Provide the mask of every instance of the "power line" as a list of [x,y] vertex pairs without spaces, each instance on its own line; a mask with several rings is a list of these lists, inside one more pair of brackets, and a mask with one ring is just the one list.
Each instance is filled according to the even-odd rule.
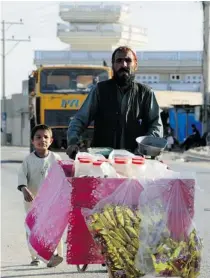
[[[3,104],[2,111],[2,122],[4,122],[3,133],[3,144],[6,144],[6,94],[5,90],[6,80],[5,65],[6,55],[7,55],[21,42],[28,42],[31,40],[29,36],[28,39],[19,39],[12,36],[12,38],[7,39],[5,35],[6,32],[11,26],[16,25],[23,25],[22,19],[21,18],[19,22],[7,21],[4,20],[1,22],[2,26],[2,40],[1,38],[2,44],[2,100]],[[10,49],[6,54],[6,50],[5,43],[6,41],[9,41],[16,42],[12,49]],[[8,26],[6,30],[6,28],[7,24]]]

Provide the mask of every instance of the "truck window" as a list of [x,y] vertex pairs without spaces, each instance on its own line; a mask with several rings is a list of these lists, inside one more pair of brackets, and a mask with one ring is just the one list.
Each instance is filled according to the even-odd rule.
[[40,92],[48,94],[54,93],[58,94],[59,93],[81,93],[81,91],[87,92],[91,90],[92,86],[93,86],[98,82],[103,81],[109,79],[109,74],[107,70],[102,69],[98,69],[82,68],[84,69],[76,68],[66,68],[64,69],[60,68],[52,69],[44,69],[41,71],[40,88]]

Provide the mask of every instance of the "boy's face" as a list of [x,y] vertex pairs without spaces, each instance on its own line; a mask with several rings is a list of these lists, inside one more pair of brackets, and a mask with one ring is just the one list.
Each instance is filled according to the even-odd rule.
[[52,143],[53,139],[51,136],[50,132],[47,130],[37,130],[37,132],[36,132],[32,141],[33,147],[34,145],[35,150],[42,151],[47,150]]

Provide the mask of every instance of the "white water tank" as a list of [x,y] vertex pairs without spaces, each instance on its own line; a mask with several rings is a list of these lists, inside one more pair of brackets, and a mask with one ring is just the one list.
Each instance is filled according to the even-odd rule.
[[88,2],[74,1],[76,2],[62,3],[60,5],[60,16],[62,20],[67,21],[73,23],[73,22],[82,23],[93,22],[91,23],[100,22],[108,23],[113,22],[124,22],[130,14],[130,6],[127,4],[123,4],[119,2]]
[[141,27],[137,27],[126,24],[126,20],[130,14],[130,5],[118,2],[84,2],[76,1],[74,2],[60,4],[60,17],[67,23],[59,23],[57,26],[57,37],[63,42],[71,45],[71,50],[84,51],[90,50],[95,51],[111,51],[116,47],[122,45],[126,45],[136,49],[140,48],[147,43],[147,30]]

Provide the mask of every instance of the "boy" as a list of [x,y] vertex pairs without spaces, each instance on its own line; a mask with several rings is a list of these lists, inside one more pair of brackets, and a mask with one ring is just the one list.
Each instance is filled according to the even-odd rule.
[[[18,177],[18,188],[23,194],[24,200],[24,204],[26,213],[28,212],[32,204],[33,199],[35,198],[37,194],[42,181],[45,179],[52,164],[56,161],[61,159],[59,155],[48,150],[53,141],[52,134],[52,130],[48,126],[40,124],[36,126],[32,129],[31,136],[31,140],[34,147],[34,152],[30,153],[24,160],[21,166]],[[56,266],[63,261],[63,245],[62,239],[57,248],[56,255],[53,255],[47,266],[52,267]],[[40,260],[37,258],[35,254],[28,244],[29,251],[31,255],[32,260],[30,265],[37,266],[40,264]],[[27,240],[28,238],[27,234],[26,232]]]

